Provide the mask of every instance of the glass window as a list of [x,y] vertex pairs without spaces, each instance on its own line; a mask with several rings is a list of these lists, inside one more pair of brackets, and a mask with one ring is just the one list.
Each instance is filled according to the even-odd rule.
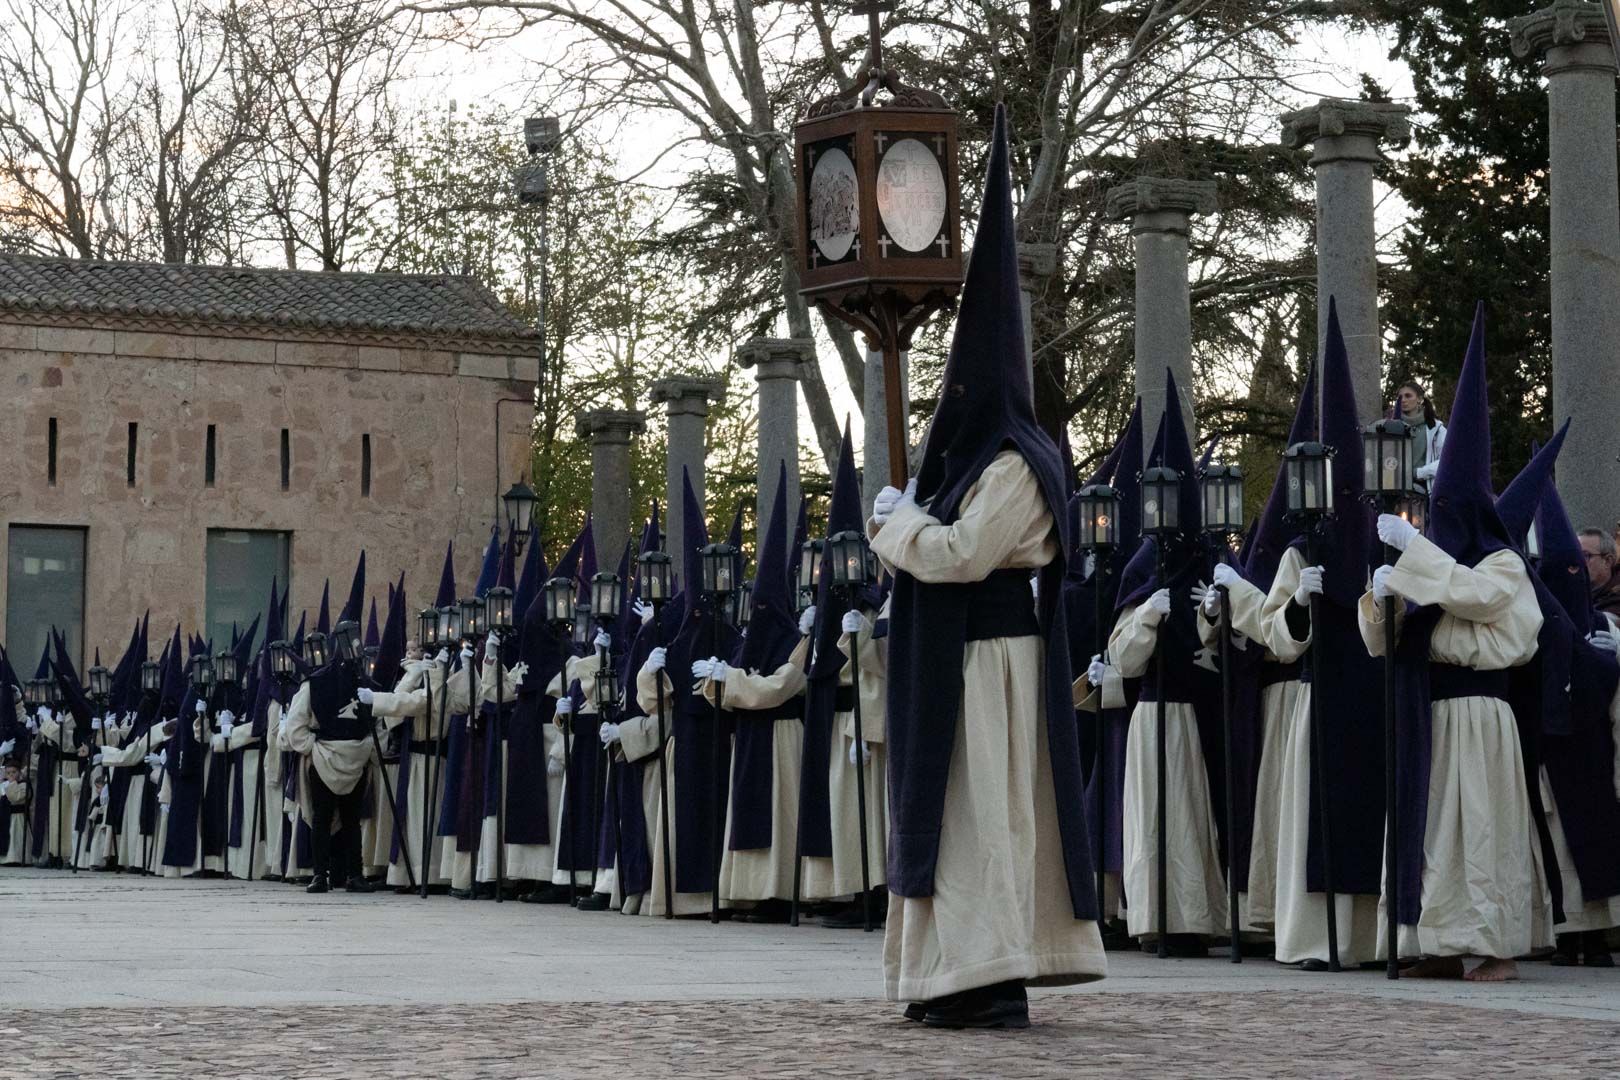
[[[207,631],[215,653],[229,647],[233,626],[242,631],[262,612],[268,599],[272,578],[277,581],[279,590],[286,590],[289,579],[291,533],[278,531],[208,530],[206,553],[206,609]],[[263,643],[265,619],[261,619],[259,643]]]
[[84,528],[19,525],[9,527],[5,641],[11,659],[21,678],[31,678],[53,625],[64,637],[70,654],[78,670],[83,671],[83,635],[86,532]]

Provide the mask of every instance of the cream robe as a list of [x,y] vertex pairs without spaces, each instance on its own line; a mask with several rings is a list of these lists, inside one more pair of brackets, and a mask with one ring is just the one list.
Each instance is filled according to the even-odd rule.
[[[286,743],[289,749],[298,754],[300,771],[298,795],[299,810],[306,820],[314,821],[310,769],[317,771],[322,781],[334,794],[343,795],[353,791],[360,782],[368,765],[375,755],[370,738],[350,740],[320,740],[315,736],[319,726],[310,706],[310,685],[306,681],[299,688],[288,708]],[[340,717],[351,718],[356,715],[356,701],[350,701],[339,713]],[[341,825],[340,818],[334,814],[332,824],[334,833]]]
[[[554,866],[553,853],[560,853],[563,816],[570,811],[585,817],[593,817],[592,808],[596,792],[585,792],[576,798],[568,792],[568,776],[566,770],[553,778],[556,782],[548,784],[548,795],[552,798],[554,807],[548,815],[551,838],[549,857],[553,859],[550,881],[557,885],[569,885],[569,872]],[[579,683],[583,700],[578,714],[583,716],[597,717],[596,692],[596,674],[600,668],[600,655],[594,649],[590,654],[568,658],[563,671],[553,678],[545,693],[558,700],[566,694],[575,681]],[[593,876],[601,885],[600,876],[578,866],[582,861],[588,866],[596,860],[596,844],[593,836],[592,849],[587,858],[569,853],[570,861],[577,865],[573,872],[574,884],[581,888],[592,888]],[[601,753],[601,744],[596,736],[586,740],[572,739],[571,753]],[[569,743],[562,738],[562,727],[569,719],[554,716],[553,726],[557,735],[557,758],[565,761]]]
[[141,869],[144,850],[150,862],[150,840],[143,840],[140,830],[140,812],[144,794],[149,782],[148,771],[143,764],[146,756],[157,753],[168,738],[163,732],[163,724],[158,722],[149,727],[143,734],[133,739],[126,739],[122,747],[108,748],[102,751],[103,764],[114,767],[143,766],[138,774],[132,778],[127,790],[121,827],[115,844],[120,864],[127,868]]
[[[38,753],[36,749],[34,775],[41,778],[40,794],[49,799],[49,824],[43,854],[61,858],[64,865],[68,865],[73,856],[76,803],[67,796],[68,783],[80,774],[80,760],[76,757],[62,757],[58,759],[61,778],[60,790],[63,798],[58,798],[58,778],[53,772],[47,785],[44,771],[38,764]],[[53,715],[41,723],[37,738],[54,747],[61,748],[64,742],[72,743],[71,717],[64,713]],[[30,844],[35,843],[30,833]]]
[[195,713],[192,719],[193,736],[199,745],[208,746],[203,756],[204,767],[200,779],[197,822],[194,827],[198,833],[193,861],[189,867],[172,866],[161,862],[161,845],[159,851],[158,859],[161,875],[171,878],[189,876],[200,871],[223,872],[225,865],[224,857],[216,855],[204,855],[201,828],[202,816],[208,811],[206,794],[210,778],[217,763],[223,766],[225,759],[216,755],[213,744],[213,736],[205,733],[205,716]]
[[11,806],[11,816],[9,827],[8,845],[2,854],[4,860],[0,865],[22,865],[26,862],[25,849],[25,809],[29,803],[28,794],[29,787],[27,781],[20,779],[7,784],[3,796]]
[[[770,847],[733,852],[729,843],[734,807],[728,793],[720,874],[721,906],[733,906],[732,901],[791,900],[803,748],[803,723],[796,717],[773,720],[772,822]],[[723,701],[728,709],[757,710],[777,709],[803,693],[806,683],[804,664],[809,648],[809,638],[801,638],[786,663],[770,674],[732,669],[725,680]],[[698,681],[696,691],[707,701],[715,701],[715,684],[706,678]],[[735,779],[736,760],[734,736],[729,779]],[[736,716],[736,723],[760,723]]]
[[[410,719],[413,738],[442,740],[448,732],[448,716],[467,711],[467,679],[464,671],[459,671],[446,683],[443,668],[428,661],[418,661],[402,678],[393,691],[374,694],[372,712],[391,731]],[[408,875],[403,857],[388,863],[386,883],[397,888],[409,886],[412,875],[419,887],[425,874],[429,885],[444,885],[450,880],[443,871],[447,838],[437,835],[436,820],[430,827],[429,854],[426,867],[422,866],[422,835],[429,811],[429,784],[434,788],[432,802],[435,815],[443,809],[446,759],[412,750],[406,794],[407,814],[401,838],[402,849],[408,846],[412,874]],[[430,731],[427,724],[430,709],[432,723]],[[397,783],[397,770],[392,780]]]
[[[1312,768],[1311,684],[1291,683],[1295,690],[1292,715],[1281,725],[1285,733],[1277,773],[1275,879],[1275,960],[1285,963],[1329,959],[1325,893],[1307,890],[1307,864],[1311,818],[1313,813]],[[1335,893],[1335,915],[1338,956],[1345,967],[1375,960],[1378,946],[1378,895]],[[1287,627],[1287,611],[1306,561],[1298,548],[1290,548],[1285,554],[1264,607],[1262,626],[1263,642],[1281,656],[1302,654],[1310,642],[1293,639]],[[1381,688],[1365,687],[1370,703]]]
[[[1534,927],[1552,928],[1549,893],[1539,883],[1543,880],[1516,725],[1509,704],[1496,698],[1470,697],[1434,702],[1432,712],[1432,746],[1418,926],[1400,926],[1397,946],[1403,955],[1515,957],[1551,940],[1537,942]],[[1487,672],[1524,665],[1535,653],[1542,615],[1523,560],[1510,550],[1492,553],[1472,568],[1461,566],[1425,537],[1414,538],[1387,581],[1391,590],[1421,606],[1440,605],[1444,610],[1431,638],[1430,659]],[[1368,591],[1359,602],[1358,621],[1370,654],[1383,655],[1383,609]],[[1383,958],[1385,932],[1378,930],[1379,958]],[[1397,605],[1397,623],[1404,619],[1404,606]]]
[[[477,705],[472,704],[473,690],[468,684],[469,672],[465,665],[450,675],[450,694],[453,704],[458,701],[466,703],[465,710],[469,712],[487,702],[496,703],[495,662],[487,657],[482,660],[477,683]],[[439,877],[448,879],[453,889],[466,890],[472,888],[474,877],[473,853],[457,851],[454,835],[444,838],[439,865]],[[494,845],[495,841],[494,815],[482,818],[479,842],[478,881],[495,881]],[[515,701],[518,686],[527,670],[527,665],[520,664],[505,671],[502,689],[506,701]],[[501,766],[504,771],[506,763],[503,745]],[[461,710],[453,707],[448,715],[457,715]],[[507,878],[513,878],[509,868]]]
[[[251,721],[242,721],[233,725],[229,737],[215,733],[211,740],[211,748],[217,753],[243,751],[240,762],[234,766],[226,797],[228,830],[234,802],[235,773],[240,770],[243,797],[240,822],[241,838],[239,843],[231,845],[227,831],[227,867],[231,876],[246,880],[250,871],[255,879],[262,877],[269,867],[264,846],[266,817],[270,814],[270,792],[266,790],[264,806],[255,827],[255,811],[260,762],[262,751],[252,735]],[[250,853],[249,840],[256,836]]]
[[[658,685],[663,682],[666,773],[668,781],[669,847],[672,861],[679,859],[677,806],[681,787],[677,776],[673,724],[674,693],[667,671],[655,673],[645,664],[637,675],[637,702],[646,715],[625,721],[620,725],[620,743],[628,759],[637,761],[657,753],[658,738],[657,699]],[[661,917],[669,908],[664,886],[663,830],[660,803],[658,762],[649,760],[644,771],[644,796],[652,861],[652,895],[634,906],[637,913]],[[711,891],[682,892],[677,888],[673,910],[676,916],[707,915],[711,909]],[[677,867],[670,867],[671,882],[677,881]]]
[[[1166,702],[1167,831],[1167,933],[1174,934],[1222,935],[1228,931],[1228,908],[1209,783],[1193,705],[1183,702]],[[1138,701],[1128,728],[1123,789],[1122,871],[1128,932],[1134,936],[1158,939],[1157,825],[1157,702]],[[1124,678],[1144,677],[1153,658],[1161,616],[1144,602],[1121,612],[1109,641],[1109,655]],[[1176,673],[1166,672],[1168,685]]]
[[[956,718],[932,897],[906,898],[891,893],[884,942],[885,989],[889,1000],[923,1001],[1003,981],[1021,979],[1038,986],[1070,984],[1103,978],[1108,968],[1096,922],[1075,919],[1065,871],[1047,742],[1042,639],[1035,635],[966,642],[961,702]],[[925,584],[979,582],[998,569],[1044,567],[1058,555],[1054,523],[1033,473],[1019,454],[1005,450],[994,459],[963,498],[957,522],[946,527],[914,503],[902,502],[884,526],[868,525],[874,551],[889,567],[906,571]]]

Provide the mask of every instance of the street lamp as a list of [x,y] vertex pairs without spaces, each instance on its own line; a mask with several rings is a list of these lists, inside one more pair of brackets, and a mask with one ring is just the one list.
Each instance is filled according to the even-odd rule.
[[1104,484],[1084,486],[1077,494],[1079,514],[1077,548],[1099,555],[1117,545],[1118,496],[1111,486]]
[[89,696],[104,706],[111,693],[111,672],[104,666],[98,664],[88,669],[87,676]]
[[316,631],[306,635],[303,643],[304,657],[307,666],[314,669],[322,668],[326,666],[330,659],[329,648],[329,642],[326,634]]
[[737,548],[725,543],[713,543],[702,548],[700,552],[702,572],[702,592],[717,598],[725,598],[735,591],[741,576],[740,569],[740,553]]
[[440,641],[443,646],[459,641],[462,634],[461,625],[461,610],[458,604],[450,603],[438,608]]
[[161,691],[163,676],[163,669],[159,663],[152,661],[145,661],[141,666],[141,690],[146,693],[156,694]]
[[1332,449],[1321,442],[1307,441],[1288,446],[1283,455],[1286,505],[1286,515],[1302,519],[1309,527],[1313,527],[1322,519],[1332,514],[1333,506],[1332,477]]
[[592,609],[590,604],[585,602],[576,602],[574,608],[573,619],[571,627],[571,642],[576,647],[583,647],[591,641]]
[[637,568],[640,598],[657,608],[669,600],[672,592],[672,559],[666,552],[655,550],[640,555],[637,561]]
[[478,597],[467,597],[459,600],[461,633],[464,638],[470,639],[479,637],[484,631],[483,618],[483,603]]
[[564,577],[555,577],[547,581],[542,587],[542,601],[546,621],[559,626],[571,626],[574,620],[575,596],[575,585],[572,579]]
[[49,706],[51,701],[49,681],[41,679],[35,679],[26,681],[25,688],[25,700],[30,707]]
[[378,661],[380,656],[380,645],[366,645],[362,650],[363,667],[366,678],[370,681],[376,681]]
[[808,539],[802,544],[795,577],[797,608],[801,612],[813,604],[818,593],[823,559],[826,543],[822,538]]
[[494,586],[486,592],[483,602],[483,612],[484,624],[489,631],[504,637],[511,632],[514,622],[514,614],[513,609],[514,595],[512,590],[503,586]]
[[520,477],[502,497],[514,547],[515,552],[521,555],[532,533],[533,509],[537,502],[536,494],[526,482],[524,477]]
[[622,612],[624,596],[624,584],[617,574],[609,572],[599,572],[593,577],[590,585],[591,609],[596,619],[604,624],[617,620]]
[[441,644],[439,612],[435,607],[427,607],[418,612],[418,641],[425,656],[430,657]]
[[214,679],[218,684],[228,687],[236,685],[239,678],[239,664],[236,656],[233,652],[226,651],[217,655],[213,660]]
[[214,682],[214,674],[212,662],[205,654],[191,658],[188,664],[188,676],[191,688],[200,699],[205,699]]
[[342,620],[333,627],[331,638],[332,651],[338,661],[348,664],[358,663],[362,655],[361,634],[359,624],[352,620]]
[[752,598],[754,583],[750,580],[743,581],[733,597],[732,604],[732,623],[740,629],[745,630],[751,622],[753,605]]
[[296,651],[290,641],[279,640],[270,643],[268,647],[272,676],[279,682],[285,685],[296,681],[298,672]]
[[1179,532],[1181,525],[1179,521],[1179,496],[1180,474],[1175,469],[1156,465],[1143,471],[1141,483],[1143,523],[1142,532],[1146,535],[1161,539],[1169,539]]
[[1202,526],[1206,532],[1227,537],[1243,534],[1244,528],[1244,480],[1242,468],[1237,464],[1211,466],[1204,470],[1200,478],[1202,501]]

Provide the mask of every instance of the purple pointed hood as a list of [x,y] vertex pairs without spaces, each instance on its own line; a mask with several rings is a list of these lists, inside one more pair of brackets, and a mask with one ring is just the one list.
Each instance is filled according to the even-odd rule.
[[1427,536],[1462,565],[1471,566],[1498,550],[1512,550],[1516,546],[1496,511],[1491,482],[1492,452],[1484,339],[1484,305],[1477,305],[1471,339],[1457,386],[1437,476],[1431,486]]
[[[1262,591],[1269,591],[1285,551],[1299,535],[1298,526],[1285,519],[1287,504],[1287,480],[1285,464],[1279,463],[1272,489],[1245,545],[1246,551],[1242,569],[1244,577]],[[1316,433],[1317,366],[1313,364],[1307,376],[1284,447],[1311,440]]]

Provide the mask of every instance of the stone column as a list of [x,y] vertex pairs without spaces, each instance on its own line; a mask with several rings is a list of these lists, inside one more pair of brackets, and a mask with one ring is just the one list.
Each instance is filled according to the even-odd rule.
[[1543,50],[1549,86],[1553,422],[1573,417],[1556,482],[1576,527],[1612,528],[1620,509],[1620,470],[1615,466],[1614,423],[1620,412],[1620,386],[1615,363],[1620,350],[1620,188],[1617,182],[1615,61],[1605,17],[1599,4],[1557,0],[1551,6],[1511,21],[1513,51],[1522,57]]
[[758,386],[759,409],[758,424],[758,482],[757,523],[761,531],[766,527],[775,495],[780,461],[787,463],[787,502],[790,515],[796,513],[800,496],[800,482],[798,462],[798,382],[802,376],[803,365],[814,360],[814,342],[800,338],[782,339],[758,337],[745,342],[736,352],[739,366],[753,369]]
[[590,441],[592,450],[592,505],[593,533],[599,570],[615,571],[630,535],[630,516],[631,472],[630,449],[632,439],[645,430],[645,413],[633,410],[603,410],[584,411],[576,420],[576,435]]
[[1381,142],[1403,145],[1410,138],[1409,109],[1403,105],[1322,98],[1316,106],[1283,115],[1282,143],[1291,148],[1311,147],[1317,197],[1318,345],[1325,338],[1329,297],[1335,299],[1349,359],[1360,421],[1367,424],[1384,413],[1381,360],[1373,170],[1382,161]]
[[1043,293],[1057,270],[1057,246],[1051,243],[1019,243],[1017,247],[1020,284],[1022,317],[1026,349],[1026,371],[1029,375],[1033,393],[1033,353],[1035,346],[1032,310],[1035,298]]
[[[889,483],[889,456],[887,436],[887,405],[885,391],[885,375],[882,351],[866,352],[863,401],[864,431],[862,467],[862,504],[864,513],[869,515],[878,492]],[[909,415],[909,351],[901,351],[900,356],[902,406],[904,414]]]
[[1112,220],[1130,220],[1136,259],[1134,348],[1136,393],[1142,398],[1145,441],[1150,446],[1164,412],[1165,368],[1172,370],[1183,399],[1180,403],[1190,438],[1193,434],[1190,292],[1188,276],[1188,240],[1192,215],[1212,213],[1216,207],[1215,182],[1142,177],[1107,191],[1106,212]]
[[688,476],[700,506],[705,503],[706,422],[710,403],[722,401],[725,386],[721,381],[680,376],[659,379],[651,385],[649,397],[652,403],[667,403],[666,489],[662,525],[666,535],[665,551],[679,551],[684,529],[683,469]]

